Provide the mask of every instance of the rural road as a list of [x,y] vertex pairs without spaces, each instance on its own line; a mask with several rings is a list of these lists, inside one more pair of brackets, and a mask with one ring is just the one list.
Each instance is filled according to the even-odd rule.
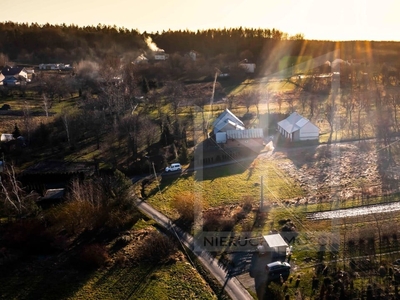
[[148,204],[143,201],[137,200],[136,201],[137,206],[140,211],[153,219],[160,225],[178,237],[183,244],[194,253],[203,265],[218,281],[224,289],[233,300],[245,300],[247,299],[252,300],[254,299],[236,278],[228,276],[227,272],[218,266],[218,262],[205,250],[198,252],[193,249],[199,249],[199,246],[195,244],[193,237],[172,223],[171,220]]

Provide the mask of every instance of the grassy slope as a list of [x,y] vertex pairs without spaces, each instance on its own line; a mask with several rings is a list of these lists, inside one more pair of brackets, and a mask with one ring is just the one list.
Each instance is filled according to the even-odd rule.
[[[116,264],[111,264],[106,267],[93,271],[80,270],[68,265],[61,267],[53,263],[57,260],[50,256],[45,256],[26,261],[20,261],[9,268],[1,267],[0,272],[0,299],[7,299],[111,299],[173,299],[182,297],[184,299],[217,299],[212,289],[198,273],[196,269],[191,266],[182,253],[177,253],[178,260],[171,260],[167,263],[156,263],[144,262],[139,265],[124,266]],[[152,221],[139,221],[134,227],[133,231],[147,229],[153,230],[151,225]]]
[[260,157],[253,161],[255,166],[253,171],[250,171],[250,162],[239,162],[235,164],[208,169],[204,169],[203,174],[196,173],[179,176],[165,176],[161,178],[160,186],[158,188],[156,180],[146,188],[146,194],[150,197],[146,200],[164,213],[173,218],[178,218],[171,205],[174,196],[187,191],[195,191],[203,200],[204,205],[212,207],[233,204],[241,204],[244,196],[252,196],[254,200],[254,204],[258,204],[260,197],[260,186],[259,186],[261,175],[264,176],[264,199],[270,202],[275,202],[300,196],[304,193],[295,181],[279,171],[279,161],[275,161],[265,157]]

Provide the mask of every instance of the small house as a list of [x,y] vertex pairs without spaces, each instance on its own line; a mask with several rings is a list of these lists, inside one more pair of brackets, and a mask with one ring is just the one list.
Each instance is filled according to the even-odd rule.
[[283,120],[278,123],[278,130],[282,136],[292,141],[315,140],[319,140],[319,128],[306,118],[300,115],[296,112],[293,112],[290,116]]
[[27,73],[24,67],[13,67],[7,66],[3,68],[1,72],[4,77],[3,82],[4,85],[15,85],[17,82],[26,81],[28,77]]
[[243,69],[244,69],[246,73],[254,73],[256,68],[256,64],[255,63],[251,63],[246,59],[245,59],[239,63],[239,66]]
[[8,142],[14,139],[13,134],[11,134],[3,133],[2,135],[1,133],[0,141],[3,142]]
[[146,62],[148,62],[148,58],[143,55],[145,54],[142,54],[140,55],[135,59],[134,64],[148,63]]
[[191,50],[188,54],[188,56],[192,59],[190,60],[196,61],[197,57],[199,57],[200,54],[196,51],[195,50]]
[[169,55],[165,53],[165,51],[161,49],[158,49],[158,51],[155,51],[154,54],[154,59],[157,60],[167,60],[169,57]]
[[244,123],[232,113],[229,109],[225,109],[225,111],[221,114],[218,117],[214,122],[213,125],[213,130],[216,137],[218,143],[218,137],[217,133],[224,132],[228,130],[244,130],[245,128]]

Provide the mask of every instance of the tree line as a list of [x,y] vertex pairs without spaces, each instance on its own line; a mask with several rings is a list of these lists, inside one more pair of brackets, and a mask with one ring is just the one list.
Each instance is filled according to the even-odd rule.
[[306,40],[303,34],[290,35],[277,29],[245,28],[212,29],[193,31],[186,30],[168,31],[149,33],[115,26],[103,25],[81,27],[63,24],[57,25],[47,24],[2,22],[0,26],[0,41],[2,56],[0,54],[0,65],[4,65],[7,59],[20,63],[32,63],[30,64],[65,62],[72,63],[87,59],[103,59],[110,55],[122,58],[127,57],[131,58],[150,51],[145,39],[150,37],[157,47],[171,54],[178,53],[182,55],[194,49],[207,59],[225,56],[236,60],[242,58],[245,52],[247,58],[259,64],[266,61],[273,61],[288,56],[307,56],[316,57],[339,49],[342,56],[348,59],[357,59],[372,60],[378,62],[398,62],[397,54],[400,49],[400,42],[349,41],[344,42],[328,41]]

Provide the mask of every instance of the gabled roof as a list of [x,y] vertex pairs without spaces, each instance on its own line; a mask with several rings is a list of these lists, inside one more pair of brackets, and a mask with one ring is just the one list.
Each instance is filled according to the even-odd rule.
[[5,76],[12,76],[20,74],[20,72],[25,68],[23,67],[13,67],[7,66],[3,68],[1,73]]
[[229,109],[225,109],[225,111],[219,115],[217,119],[213,122],[214,132],[217,132],[223,128],[228,123],[233,126],[240,130],[244,130],[245,128],[244,123],[232,113]]
[[291,133],[292,133],[298,130],[303,127],[308,123],[310,122],[311,123],[307,118],[303,117],[296,112],[293,112],[289,117],[279,122],[278,123],[279,126],[283,128],[286,132]]

